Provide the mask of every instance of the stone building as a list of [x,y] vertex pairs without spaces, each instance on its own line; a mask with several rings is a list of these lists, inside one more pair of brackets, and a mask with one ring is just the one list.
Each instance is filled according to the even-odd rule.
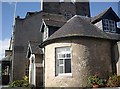
[[[43,7],[42,11],[34,12],[29,12],[27,13],[25,18],[21,18],[18,16],[15,20],[15,24],[13,32],[13,36],[12,36],[10,49],[12,49],[12,72],[11,77],[12,81],[15,80],[22,79],[23,77],[24,76],[29,74],[29,60],[26,56],[29,47],[28,46],[28,41],[41,43],[42,41],[43,36],[41,32],[40,31],[41,26],[43,23],[42,24],[42,19],[44,19],[46,24],[47,22],[51,29],[54,29],[52,33],[50,34],[52,34],[56,31],[62,26],[63,26],[65,22],[73,16],[77,14],[79,15],[86,16],[90,16],[90,13],[89,2],[84,2],[86,3],[80,2],[53,2],[55,3],[49,2],[42,2]],[[52,23],[52,27],[51,24],[51,23],[49,19],[51,19]],[[56,29],[54,25],[55,24],[57,25]],[[59,24],[56,23],[60,22],[59,23]],[[44,34],[46,34],[45,32]],[[52,21],[53,20],[55,21]],[[60,20],[62,21],[59,21]],[[63,23],[60,23],[61,22]]]
[[30,61],[29,66],[29,83],[38,87],[41,87],[43,84],[43,54],[42,49],[40,49],[38,45],[40,43],[31,41],[29,43],[27,54],[27,59],[28,57]]
[[28,41],[31,40],[29,41],[34,41],[41,42],[42,40],[42,36],[40,32],[39,31],[40,25],[42,20],[38,18],[43,18],[40,16],[42,16],[41,12],[38,12],[36,16],[35,12],[33,16],[30,12],[28,12],[25,19],[22,19],[18,17],[16,19],[13,33],[12,44],[13,51],[12,60],[12,80],[16,80],[21,79],[24,77],[22,76],[28,75],[29,70],[28,69],[29,64],[28,66],[29,61],[26,57],[27,50],[28,46]]
[[[45,87],[87,87],[87,77],[99,71],[101,77],[106,77],[110,72],[116,73],[120,76],[120,61],[119,57],[120,41],[119,43],[120,37],[120,28],[117,28],[117,24],[120,20],[114,11],[110,8],[106,10],[98,15],[94,17],[90,17],[90,13],[89,2],[73,2],[70,0],[70,2],[64,2],[58,0],[58,2],[42,2],[42,11],[36,12],[28,12],[25,18],[23,19],[19,17],[16,18],[15,23],[13,34],[11,41],[12,54],[11,59],[12,57],[12,73],[11,77],[12,81],[15,80],[22,79],[22,76],[29,75],[29,83],[37,86],[41,86],[44,84]],[[38,45],[41,47],[39,49]]]
[[5,50],[5,57],[1,59],[3,60],[0,60],[0,76],[1,80],[0,78],[0,84],[3,85],[8,85],[11,79],[10,74],[11,76],[11,62],[12,50]]
[[[119,22],[120,20],[118,16],[116,14],[112,9],[111,7],[108,9],[96,16],[91,18],[79,15],[76,15],[69,20],[60,28],[53,33],[51,32],[53,32],[46,22],[46,20],[43,20],[41,31],[42,32],[44,36],[43,41],[40,45],[41,48],[44,48],[44,53],[45,57],[44,58],[45,78],[45,87],[84,87],[88,86],[87,82],[87,78],[91,75],[93,75],[98,72],[101,77],[105,78],[111,73],[116,73],[119,75],[120,69],[119,71],[120,66],[119,51],[119,47],[120,33],[119,35],[120,30],[117,26],[117,22]],[[54,27],[56,28],[56,24]],[[53,25],[54,24],[50,25],[53,26]]]
[[[118,3],[118,16],[120,16],[120,0]],[[120,21],[118,25],[120,28]]]
[[72,16],[77,15],[87,16],[90,17],[90,11],[89,0],[85,0],[85,2],[79,2],[79,0],[78,1],[78,3],[77,0],[76,1],[76,2],[72,2],[72,0],[65,0],[68,2],[64,2],[66,1],[64,0],[60,2],[60,0],[54,0],[58,2],[48,2],[50,1],[48,0],[43,0],[45,1],[49,1],[43,3],[43,11],[49,13],[56,14],[60,14],[67,17],[69,20]]

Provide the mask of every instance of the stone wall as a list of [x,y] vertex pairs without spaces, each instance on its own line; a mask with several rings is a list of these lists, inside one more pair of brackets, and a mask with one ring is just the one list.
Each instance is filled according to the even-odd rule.
[[120,77],[120,42],[118,42],[117,45],[117,51],[115,51],[117,55],[116,60],[117,71],[117,75],[119,75]]
[[91,0],[83,0],[86,2],[79,2],[79,0],[78,1],[77,3],[77,0],[76,1],[75,5],[76,3],[76,14],[79,15],[86,16],[90,17],[91,16],[90,13],[90,6],[89,1]]
[[40,13],[36,14],[34,16],[30,16],[24,19],[25,20],[18,18],[16,19],[15,28],[13,34],[13,38],[14,36],[13,41],[14,39],[13,44],[13,61],[12,70],[13,68],[12,72],[13,76],[12,75],[13,80],[15,80],[22,79],[25,74],[26,68],[28,67],[27,62],[28,59],[26,59],[26,55],[28,46],[28,41],[34,41],[41,42],[42,40],[42,36],[40,32],[40,28],[42,19],[42,14]]
[[78,2],[80,1],[76,2],[70,2],[72,1],[68,2],[69,1],[67,0],[67,2],[59,2],[59,0],[58,0],[54,2],[48,2],[50,1],[46,2],[43,2],[43,11],[46,12],[56,14],[60,14],[70,17],[69,20],[71,17],[72,16],[73,16],[77,14],[78,15],[86,16],[90,17],[90,11],[89,0],[86,1],[88,2]]
[[36,86],[38,87],[43,86],[43,59],[42,55],[38,54],[40,55],[36,54],[35,56],[36,70]]
[[[105,77],[110,73],[112,72],[111,63],[111,45],[110,41],[106,40],[99,39],[85,38],[78,38],[80,39],[72,40],[66,40],[59,42],[53,43],[46,46],[45,47],[45,87],[86,87],[87,85],[87,79],[90,75],[98,73],[100,76]],[[58,47],[63,47],[65,46],[70,46],[72,49],[71,53],[72,51],[71,67],[72,75],[61,75],[55,76],[55,48]]]
[[36,86],[39,87],[43,86],[43,67],[36,67]]

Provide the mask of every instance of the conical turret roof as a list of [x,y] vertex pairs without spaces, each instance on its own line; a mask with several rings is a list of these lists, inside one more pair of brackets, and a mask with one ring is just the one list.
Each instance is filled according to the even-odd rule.
[[113,37],[114,38],[111,38],[111,36],[100,29],[96,26],[90,22],[90,18],[77,15],[76,15],[73,17],[64,25],[57,31],[53,34],[44,42],[42,43],[45,44],[46,44],[46,42],[57,39],[69,37],[89,37],[96,38],[109,39],[117,39]]

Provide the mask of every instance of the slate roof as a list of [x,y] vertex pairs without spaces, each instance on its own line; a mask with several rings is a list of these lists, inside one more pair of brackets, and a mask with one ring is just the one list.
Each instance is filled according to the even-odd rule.
[[35,11],[37,12],[27,12],[25,17],[28,17],[38,13],[40,12]]
[[113,13],[116,18],[116,21],[120,21],[120,19],[116,14],[111,7],[107,9],[98,15],[94,17],[92,17],[91,22],[94,23],[99,21],[100,20],[109,12]]
[[69,21],[68,20],[66,24],[62,26],[59,30],[52,34],[47,40],[42,43],[42,45],[43,45],[52,40],[63,38],[70,37],[87,37],[100,38],[104,39],[117,40],[119,39],[119,35],[117,34],[109,34],[108,32],[108,34],[99,29],[99,28],[87,20],[87,19],[91,19],[90,18],[84,17],[82,15],[82,17],[78,15],[74,15],[76,16],[72,17]]
[[[58,27],[62,27],[67,21],[67,18],[64,17],[66,16],[55,14],[44,13],[43,17],[42,18],[43,22],[48,26]],[[43,32],[43,29],[41,29],[41,32]]]
[[42,17],[44,20],[51,20],[55,21],[66,22],[67,21],[67,17],[66,19],[64,15],[57,14],[45,13],[44,13]]
[[[31,49],[31,53],[34,54],[43,54],[42,49],[39,48],[39,42],[37,42],[29,41],[29,46]],[[28,51],[29,51],[29,50],[28,49]]]
[[51,20],[44,20],[45,24],[48,26],[61,27],[67,22],[63,22]]

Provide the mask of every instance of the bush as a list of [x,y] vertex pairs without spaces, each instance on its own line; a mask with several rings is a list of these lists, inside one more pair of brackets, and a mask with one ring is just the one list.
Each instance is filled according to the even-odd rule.
[[14,81],[8,85],[10,86],[8,87],[29,87],[29,80],[27,76],[24,76],[22,80],[18,80]]
[[23,83],[23,87],[29,87],[29,78],[26,76],[24,76],[23,79],[24,80]]
[[109,75],[108,79],[103,79],[97,76],[98,75],[93,75],[89,77],[88,78],[88,84],[93,87],[95,85],[97,85],[97,87],[107,87],[105,86],[110,87],[120,87],[120,76],[118,76],[115,74],[110,76]]
[[118,76],[115,74],[111,76],[110,76],[108,80],[107,85],[109,87],[119,87],[120,85],[120,76]]
[[9,84],[9,87],[22,87],[23,83],[23,80],[15,80],[17,81],[13,81],[13,82]]
[[106,85],[106,80],[101,78],[96,75],[91,75],[93,76],[88,77],[88,84],[91,86],[98,85],[98,87],[101,87]]

